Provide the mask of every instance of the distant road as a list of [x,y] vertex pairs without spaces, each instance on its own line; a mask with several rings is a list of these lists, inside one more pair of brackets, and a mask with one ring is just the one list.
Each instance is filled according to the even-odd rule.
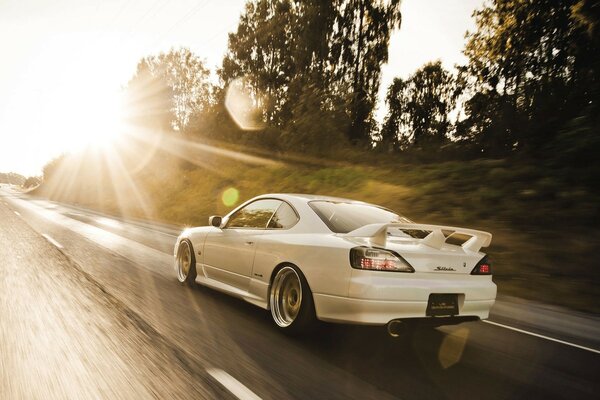
[[290,339],[275,330],[266,311],[205,288],[189,289],[178,284],[172,264],[172,250],[179,228],[136,221],[123,221],[97,212],[27,197],[4,185],[0,190],[0,398],[138,398],[387,399],[512,399],[516,398],[571,399],[598,398],[600,394],[600,325],[597,318],[569,313],[562,309],[507,298],[497,303],[489,323],[479,322],[425,331],[406,341],[390,339],[383,329],[329,325],[310,338]]

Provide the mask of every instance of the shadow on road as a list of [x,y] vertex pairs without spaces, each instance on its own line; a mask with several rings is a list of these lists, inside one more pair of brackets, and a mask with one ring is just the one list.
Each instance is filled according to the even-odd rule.
[[[227,327],[220,327],[254,363],[285,383],[290,397],[297,397],[297,393],[325,398],[364,398],[365,394],[353,392],[354,383],[359,380],[369,384],[374,388],[370,398],[380,398],[385,393],[394,397],[422,399],[465,398],[554,398],[553,394],[513,379],[509,370],[502,376],[495,372],[496,367],[504,368],[505,362],[495,365],[494,354],[485,355],[484,350],[470,339],[471,333],[477,330],[479,322],[467,323],[450,328],[417,330],[414,334],[401,338],[391,338],[384,327],[355,326],[321,323],[315,333],[302,337],[288,337],[275,329],[268,313],[242,301],[203,287],[194,289],[197,295],[210,298],[219,305],[218,310]],[[326,374],[335,370],[343,372],[344,381],[336,382],[328,381],[335,378]]]

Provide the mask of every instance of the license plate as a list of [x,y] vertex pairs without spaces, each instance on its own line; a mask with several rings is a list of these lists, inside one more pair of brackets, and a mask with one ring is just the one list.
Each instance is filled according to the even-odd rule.
[[453,316],[458,315],[458,301],[457,294],[430,294],[427,308],[426,313],[427,316]]

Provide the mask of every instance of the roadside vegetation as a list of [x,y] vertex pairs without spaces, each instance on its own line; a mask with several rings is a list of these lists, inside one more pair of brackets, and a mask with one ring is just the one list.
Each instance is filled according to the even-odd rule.
[[3,183],[17,185],[21,185],[25,182],[26,178],[19,174],[10,172],[8,173],[0,173],[0,183]]
[[201,57],[184,48],[144,58],[127,86],[129,132],[111,152],[90,151],[53,160],[44,168],[44,183],[34,192],[57,200],[73,202],[115,214],[188,225],[205,224],[209,215],[223,214],[245,199],[266,192],[319,193],[368,201],[392,208],[419,222],[445,223],[491,231],[495,236],[490,252],[500,292],[599,313],[597,289],[600,274],[593,257],[600,249],[600,161],[600,112],[598,108],[600,96],[600,12],[595,1],[583,0],[554,1],[492,0],[475,12],[476,31],[467,33],[465,48],[467,63],[450,72],[434,59],[408,77],[398,77],[386,91],[387,114],[380,125],[374,118],[382,64],[387,61],[390,34],[401,27],[400,1],[335,1],[249,0],[235,32],[231,33],[221,68],[216,71],[220,81],[214,84]]

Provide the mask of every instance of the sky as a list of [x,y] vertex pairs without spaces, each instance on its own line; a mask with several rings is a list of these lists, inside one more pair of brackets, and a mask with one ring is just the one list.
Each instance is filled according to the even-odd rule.
[[[116,132],[119,108],[119,92],[135,72],[136,65],[142,57],[179,47],[187,47],[204,59],[213,70],[220,65],[227,43],[227,34],[236,28],[246,0],[0,0],[0,167],[0,172],[16,172],[27,176],[40,174],[44,163],[66,151],[72,151],[111,137],[105,132]],[[403,21],[401,29],[391,37],[389,62],[383,66],[379,105],[375,116],[380,122],[387,112],[383,101],[386,89],[396,75],[405,78],[426,62],[441,59],[446,68],[453,68],[454,64],[464,62],[462,51],[465,31],[474,29],[471,13],[482,4],[484,0],[404,0],[402,4]]]

